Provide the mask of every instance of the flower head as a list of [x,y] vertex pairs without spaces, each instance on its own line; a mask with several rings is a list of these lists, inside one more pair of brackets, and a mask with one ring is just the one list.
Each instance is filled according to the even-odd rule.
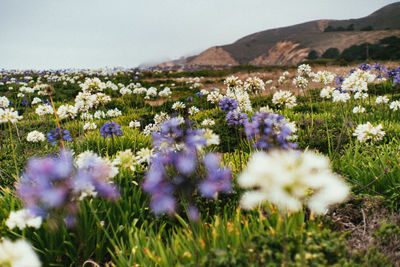
[[115,136],[122,136],[123,132],[120,125],[113,121],[114,122],[106,122],[100,129],[100,133],[103,138],[110,137],[108,138],[112,138]]

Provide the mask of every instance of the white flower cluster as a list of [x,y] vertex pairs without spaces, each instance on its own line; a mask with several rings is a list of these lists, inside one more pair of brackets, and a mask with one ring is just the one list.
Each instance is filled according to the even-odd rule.
[[352,111],[352,112],[356,114],[357,113],[365,113],[366,109],[365,111],[365,108],[359,105],[360,106],[355,106]]
[[364,71],[359,69],[355,71],[352,74],[344,80],[342,84],[342,89],[348,91],[354,92],[363,91],[365,92],[368,91],[368,83],[370,83],[374,81],[376,77],[374,74],[368,71]]
[[153,97],[156,97],[157,95],[157,88],[153,87],[151,87],[147,89],[145,99],[149,99]]
[[171,89],[168,87],[166,87],[157,94],[161,97],[168,98],[166,97],[171,97],[172,93]]
[[343,102],[343,103],[347,102],[351,98],[349,93],[343,93],[338,90],[334,90],[332,94],[332,101],[336,103],[339,102]]
[[29,142],[36,143],[45,141],[45,135],[43,133],[36,130],[29,132],[27,136],[27,141]]
[[237,86],[242,86],[243,84],[243,82],[237,77],[232,75],[232,76],[227,77],[224,81],[224,85],[228,86],[226,87],[229,88],[233,88]]
[[73,119],[77,116],[78,110],[78,108],[74,106],[67,104],[66,105],[62,105],[58,108],[57,113],[60,119],[65,119],[69,118]]
[[298,76],[294,78],[292,83],[298,88],[302,89],[306,89],[308,85],[308,81],[305,77],[301,76]]
[[213,104],[215,103],[219,103],[224,97],[223,95],[219,93],[220,92],[216,90],[211,92],[206,91],[208,92],[207,95],[207,101],[213,103]]
[[394,111],[396,111],[400,109],[400,101],[396,100],[396,101],[391,102],[389,108]]
[[39,98],[37,97],[34,97],[33,101],[32,99],[32,105],[34,105],[42,102],[43,101]]
[[292,108],[297,105],[296,101],[296,97],[289,91],[283,91],[281,90],[275,93],[274,94],[272,100],[273,104],[274,104],[280,107]]
[[367,143],[365,142],[370,141],[370,144],[382,140],[385,134],[383,130],[383,126],[380,124],[374,127],[370,122],[365,123],[367,124],[362,124],[358,125],[353,134],[353,136],[356,136],[358,141],[362,143]]
[[265,91],[265,85],[263,81],[260,78],[256,77],[250,77],[246,79],[243,86],[246,91],[253,94],[257,94],[261,91]]
[[206,127],[210,126],[214,126],[215,125],[215,121],[211,119],[204,119],[201,124],[202,126]]
[[0,108],[6,108],[8,107],[10,102],[9,101],[7,97],[6,96],[2,96],[1,98],[0,96]]
[[190,106],[188,113],[193,116],[194,115],[198,113],[200,111],[197,107],[193,106],[191,108]]
[[132,94],[132,90],[126,87],[124,87],[119,90],[119,91],[122,96],[127,95],[128,95]]
[[302,76],[307,76],[311,73],[311,69],[310,65],[306,64],[301,64],[303,65],[299,65],[297,69],[298,74]]
[[238,178],[238,182],[241,187],[248,188],[257,188],[244,194],[241,200],[241,204],[243,208],[250,209],[257,206],[266,201],[268,201],[278,206],[281,210],[294,211],[299,211],[305,203],[314,213],[323,214],[327,211],[329,205],[341,202],[345,200],[349,193],[349,188],[336,174],[332,173],[329,164],[329,160],[324,156],[308,151],[302,153],[298,151],[290,150],[276,150],[268,153],[260,152],[255,153],[251,158],[246,168]]
[[95,119],[101,119],[106,117],[106,113],[103,111],[99,110],[95,112],[93,116]]
[[160,114],[156,114],[154,118],[154,123],[152,123],[148,125],[144,128],[143,133],[146,135],[150,135],[154,132],[159,132],[161,129],[161,124],[165,121],[170,119],[170,117],[167,113],[161,112]]
[[205,129],[203,135],[206,141],[206,146],[215,145],[219,145],[220,143],[220,137],[216,134],[210,129]]
[[108,110],[106,114],[108,118],[109,117],[112,118],[117,117],[122,115],[122,112],[117,108],[113,108],[115,109]]
[[174,110],[178,110],[186,108],[186,105],[182,102],[178,101],[176,102],[172,105],[172,109]]
[[81,83],[80,86],[83,92],[89,92],[89,93],[97,91],[102,91],[107,87],[105,83],[100,80],[100,79],[96,77],[94,78],[86,78],[84,82],[85,83]]
[[35,253],[30,244],[26,241],[22,239],[19,239],[15,241],[7,240],[9,239],[3,239],[0,244],[0,266],[21,267],[38,267],[42,266],[40,261],[38,257]]
[[228,88],[226,94],[227,97],[231,98],[236,100],[238,105],[238,111],[245,112],[251,112],[252,110],[251,102],[250,99],[249,95],[246,90],[242,87],[241,86],[237,86],[232,89]]
[[311,72],[310,77],[312,77],[312,81],[315,82],[322,83],[326,85],[331,83],[334,81],[335,77],[336,76],[332,73],[327,71],[319,71],[316,73],[312,73]]
[[52,106],[48,105],[42,104],[36,107],[38,108],[35,109],[35,113],[39,115],[39,116],[43,116],[49,114],[54,114],[54,112]]
[[92,122],[86,122],[83,127],[84,132],[85,131],[98,129],[97,128],[97,127],[96,123]]
[[22,119],[23,117],[18,115],[18,111],[15,111],[14,108],[8,108],[4,109],[0,108],[0,124],[9,122],[13,124],[15,124],[17,121]]
[[323,98],[330,99],[332,96],[332,92],[333,94],[334,88],[329,86],[324,88],[323,88],[320,93],[320,97]]
[[355,100],[362,99],[366,99],[368,97],[368,93],[360,91],[359,91],[354,94],[354,98]]
[[389,98],[385,96],[378,96],[376,99],[375,103],[378,104],[385,104],[389,102]]
[[25,229],[27,227],[31,227],[37,229],[39,229],[42,223],[42,218],[39,216],[32,215],[30,211],[25,209],[20,209],[22,210],[15,211],[11,211],[11,212],[7,220],[6,219],[6,224],[9,229],[13,229],[16,227],[21,230]]
[[135,120],[136,121],[132,121],[129,123],[129,127],[132,128],[139,128],[141,125],[139,121]]

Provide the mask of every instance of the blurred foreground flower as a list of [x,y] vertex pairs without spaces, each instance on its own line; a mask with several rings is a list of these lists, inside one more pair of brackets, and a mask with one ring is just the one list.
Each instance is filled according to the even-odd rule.
[[40,267],[41,263],[38,257],[35,253],[30,244],[26,240],[21,239],[13,241],[6,239],[0,242],[0,266],[21,267]]
[[77,169],[74,167],[73,160],[71,153],[67,151],[61,151],[59,155],[40,158],[33,158],[28,161],[26,169],[17,187],[17,194],[23,201],[25,208],[34,215],[45,218],[49,215],[61,215],[68,220],[67,223],[73,223],[75,214],[77,213],[77,201],[79,196],[88,189],[93,189],[102,197],[113,200],[117,199],[119,195],[115,187],[108,182],[108,179],[116,175],[112,165],[109,160],[105,160],[93,153],[82,160]]
[[324,156],[308,151],[302,153],[298,151],[290,150],[275,150],[268,153],[260,152],[255,153],[251,158],[247,167],[239,177],[238,182],[241,187],[250,189],[254,188],[254,190],[246,192],[241,199],[241,204],[243,208],[250,209],[257,206],[266,201],[273,203],[283,210],[294,211],[300,210],[305,203],[315,213],[322,214],[326,212],[329,205],[341,202],[345,200],[349,193],[349,188],[336,174],[332,173],[329,164],[329,160]]

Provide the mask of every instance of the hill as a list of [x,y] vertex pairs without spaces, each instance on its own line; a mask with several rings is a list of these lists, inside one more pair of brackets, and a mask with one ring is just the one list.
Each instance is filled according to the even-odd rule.
[[[292,65],[303,61],[313,49],[317,54],[322,55],[328,48],[337,48],[340,53],[347,48],[365,43],[377,44],[383,39],[392,36],[400,37],[400,2],[396,2],[380,9],[366,17],[357,19],[341,20],[317,20],[287,27],[272,29],[252,34],[244,37],[229,45],[211,47],[198,55],[179,61],[179,65],[188,67],[192,66],[205,66],[216,67],[221,66],[252,65],[262,66],[265,65]],[[168,62],[158,65],[159,67],[176,66],[175,62]]]

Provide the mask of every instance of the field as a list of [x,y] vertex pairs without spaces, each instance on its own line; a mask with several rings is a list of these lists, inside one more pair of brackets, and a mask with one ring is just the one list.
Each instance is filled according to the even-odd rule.
[[284,68],[240,68],[183,72],[132,69],[128,70],[32,71],[0,71],[0,245],[0,266],[11,266],[322,266],[400,266],[400,137],[400,69],[398,62],[387,62],[383,65],[376,62],[345,67],[327,67],[303,65]]

